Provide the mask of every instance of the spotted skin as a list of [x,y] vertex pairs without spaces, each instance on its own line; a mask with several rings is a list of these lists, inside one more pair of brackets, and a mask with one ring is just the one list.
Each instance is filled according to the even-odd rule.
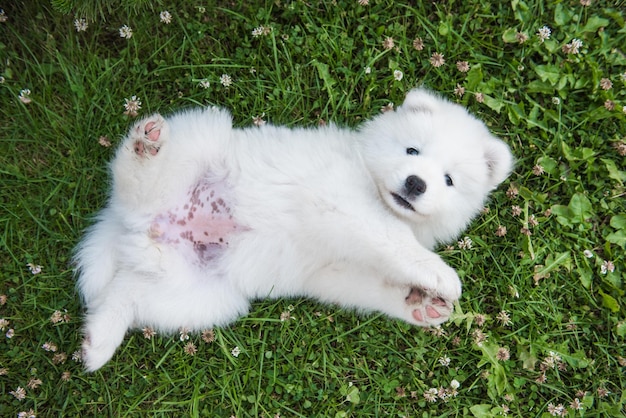
[[202,179],[187,193],[185,203],[181,206],[177,206],[155,217],[150,228],[149,235],[157,243],[174,246],[178,249],[195,264],[204,265],[218,258],[228,246],[233,233],[242,230],[241,226],[237,224],[233,218],[231,205],[227,187],[223,181],[215,182]]

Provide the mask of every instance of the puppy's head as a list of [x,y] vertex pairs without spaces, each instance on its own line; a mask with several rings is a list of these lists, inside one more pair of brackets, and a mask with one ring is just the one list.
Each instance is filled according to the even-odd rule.
[[482,208],[488,193],[507,177],[512,168],[513,160],[509,147],[490,133],[484,124],[469,114],[463,107],[444,100],[432,93],[422,89],[410,91],[403,104],[395,112],[386,112],[364,125],[361,131],[363,155],[378,188],[381,198],[393,213],[411,223],[420,243],[431,248],[437,243],[446,242],[456,237]]

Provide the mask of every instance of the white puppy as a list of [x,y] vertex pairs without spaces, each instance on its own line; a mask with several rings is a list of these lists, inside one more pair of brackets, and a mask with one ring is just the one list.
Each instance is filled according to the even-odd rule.
[[461,107],[421,89],[410,91],[400,109],[379,115],[355,131],[334,126],[304,129],[269,126],[234,129],[228,111],[214,108],[185,111],[166,118],[154,115],[134,124],[111,164],[113,184],[110,200],[77,249],[78,287],[87,310],[82,357],[88,371],[97,370],[111,358],[129,328],[150,326],[159,331],[196,330],[225,325],[247,313],[250,299],[304,296],[364,311],[379,311],[419,326],[436,325],[448,319],[454,302],[462,295],[458,275],[432,251],[434,245],[454,239],[481,209],[488,193],[507,177],[513,163],[509,148]]

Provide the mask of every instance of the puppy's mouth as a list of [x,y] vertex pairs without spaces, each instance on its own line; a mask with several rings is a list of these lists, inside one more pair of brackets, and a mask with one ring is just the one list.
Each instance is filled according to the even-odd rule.
[[399,195],[395,193],[391,192],[391,194],[395,202],[400,206],[408,210],[415,212],[415,210],[413,206],[405,199]]

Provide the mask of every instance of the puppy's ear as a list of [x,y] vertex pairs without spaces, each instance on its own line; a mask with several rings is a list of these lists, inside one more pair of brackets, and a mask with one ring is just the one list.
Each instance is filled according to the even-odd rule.
[[489,170],[492,189],[496,187],[506,179],[511,172],[514,164],[512,154],[508,145],[499,139],[491,136],[487,141],[485,147],[485,157]]
[[441,98],[434,93],[424,88],[416,88],[408,92],[401,108],[405,110],[409,110],[417,112],[425,112],[432,113],[438,108],[442,100]]

